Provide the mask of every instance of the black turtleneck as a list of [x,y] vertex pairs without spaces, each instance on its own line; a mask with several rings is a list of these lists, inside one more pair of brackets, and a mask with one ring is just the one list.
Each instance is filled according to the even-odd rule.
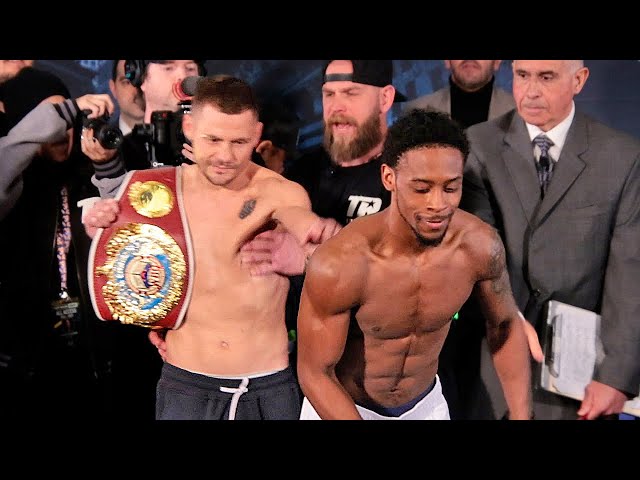
[[451,117],[458,122],[465,128],[467,128],[475,124],[488,120],[489,107],[491,99],[495,77],[493,77],[485,86],[474,92],[467,92],[463,90],[454,83],[450,76],[449,81],[451,96]]

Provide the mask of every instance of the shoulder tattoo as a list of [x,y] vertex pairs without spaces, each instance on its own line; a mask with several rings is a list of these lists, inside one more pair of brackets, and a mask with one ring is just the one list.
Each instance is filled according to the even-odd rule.
[[239,219],[243,219],[250,215],[254,210],[256,205],[256,199],[252,199],[245,201],[245,202],[241,209],[239,213]]

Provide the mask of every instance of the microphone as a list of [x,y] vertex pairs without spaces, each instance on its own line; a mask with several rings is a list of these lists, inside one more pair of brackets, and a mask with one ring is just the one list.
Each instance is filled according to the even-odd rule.
[[175,97],[180,101],[189,101],[195,94],[196,89],[199,82],[203,77],[201,76],[190,76],[180,81],[175,82],[172,87],[172,91]]

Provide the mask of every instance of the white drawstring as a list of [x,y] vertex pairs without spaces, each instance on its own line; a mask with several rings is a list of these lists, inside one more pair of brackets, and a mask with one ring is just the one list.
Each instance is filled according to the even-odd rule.
[[249,382],[249,378],[245,377],[242,380],[238,388],[220,387],[220,391],[233,394],[230,407],[229,416],[229,420],[235,420],[235,416],[239,399],[241,395],[248,392],[247,386]]

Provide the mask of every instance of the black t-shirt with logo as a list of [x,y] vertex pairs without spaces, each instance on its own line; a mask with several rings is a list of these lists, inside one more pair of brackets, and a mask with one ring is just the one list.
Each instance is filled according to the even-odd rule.
[[390,204],[390,192],[383,187],[380,173],[381,157],[372,160],[365,164],[349,167],[341,167],[333,165],[327,153],[322,147],[300,157],[285,175],[290,179],[299,183],[306,189],[310,197],[313,211],[321,217],[332,218],[344,225],[358,217],[379,212]]

